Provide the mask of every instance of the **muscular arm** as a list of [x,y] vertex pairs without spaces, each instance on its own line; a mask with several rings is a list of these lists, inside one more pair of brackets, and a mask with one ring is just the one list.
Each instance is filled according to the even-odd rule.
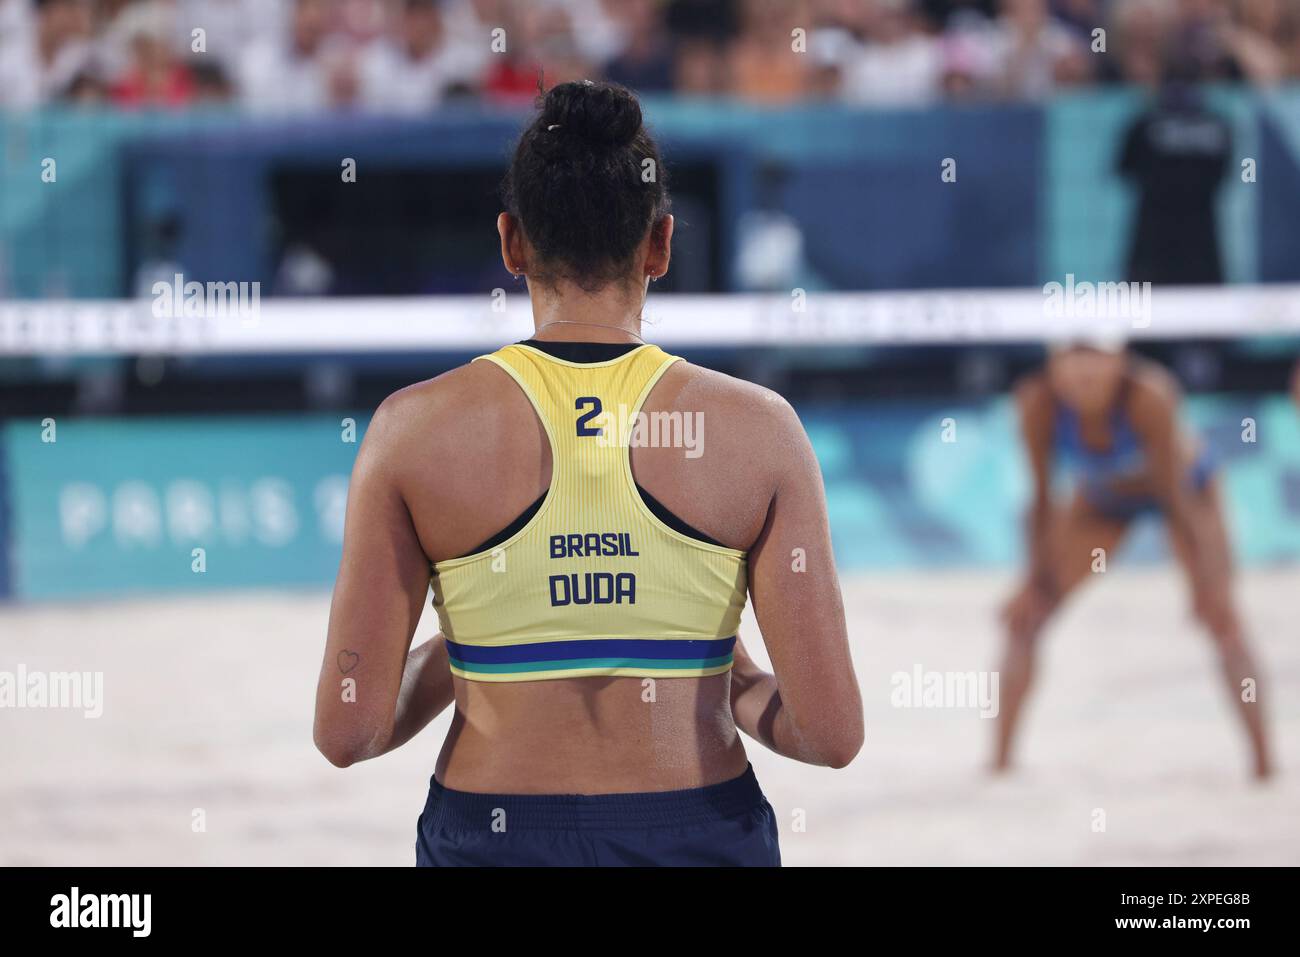
[[408,740],[451,701],[452,691],[442,636],[408,652],[428,589],[429,566],[401,494],[396,461],[403,416],[392,398],[376,411],[356,460],[349,489],[342,560],[333,595],[326,646],[317,689],[314,739],[319,751],[339,767],[382,754]]
[[758,623],[776,674],[770,676],[757,668],[738,640],[731,703],[737,726],[761,743],[784,756],[812,764],[843,768],[859,752],[864,735],[862,705],[849,649],[845,619],[833,557],[821,475],[813,450],[793,410],[781,399],[770,407],[769,435],[777,452],[776,486],[762,532],[749,553],[750,590]]

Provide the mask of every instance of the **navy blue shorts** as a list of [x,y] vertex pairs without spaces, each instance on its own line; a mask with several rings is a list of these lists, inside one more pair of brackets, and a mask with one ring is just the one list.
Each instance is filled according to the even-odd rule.
[[416,866],[781,866],[776,820],[750,766],[741,776],[721,784],[679,791],[593,795],[493,795],[450,790],[431,778],[427,802],[417,824]]

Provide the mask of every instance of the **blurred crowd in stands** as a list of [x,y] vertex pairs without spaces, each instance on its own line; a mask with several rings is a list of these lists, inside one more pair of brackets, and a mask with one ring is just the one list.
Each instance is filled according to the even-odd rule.
[[918,106],[945,100],[1034,100],[1077,86],[1117,83],[1156,85],[1173,57],[1183,78],[1268,86],[1300,77],[1300,0],[0,0],[0,107],[23,110],[58,103],[155,109],[228,103],[252,113],[285,114],[348,110],[418,115],[460,98],[517,104],[536,95],[540,72],[546,85],[581,77],[609,77],[646,94],[732,97],[749,102],[775,105],[818,98],[857,105]]

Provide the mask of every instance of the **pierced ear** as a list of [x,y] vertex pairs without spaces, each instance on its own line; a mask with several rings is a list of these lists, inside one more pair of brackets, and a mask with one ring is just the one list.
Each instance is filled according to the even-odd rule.
[[524,275],[527,269],[527,262],[522,248],[523,242],[522,232],[517,221],[508,213],[503,212],[498,215],[497,225],[501,246],[501,253],[504,266],[511,275],[518,278]]
[[668,269],[671,258],[671,239],[674,223],[672,215],[668,214],[662,217],[652,225],[650,233],[650,245],[647,274],[652,281],[665,275]]

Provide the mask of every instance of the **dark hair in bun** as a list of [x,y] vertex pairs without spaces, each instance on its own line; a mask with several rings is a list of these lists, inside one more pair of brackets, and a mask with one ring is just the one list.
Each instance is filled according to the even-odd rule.
[[[644,128],[640,104],[632,92],[614,83],[583,81],[558,84],[538,100],[539,113],[520,137],[503,189],[504,208],[517,218],[539,259],[530,270],[531,279],[545,281],[568,278],[589,291],[627,276],[633,254],[653,224],[670,210],[665,173],[657,145]],[[653,160],[653,177],[647,170],[646,159]]]

